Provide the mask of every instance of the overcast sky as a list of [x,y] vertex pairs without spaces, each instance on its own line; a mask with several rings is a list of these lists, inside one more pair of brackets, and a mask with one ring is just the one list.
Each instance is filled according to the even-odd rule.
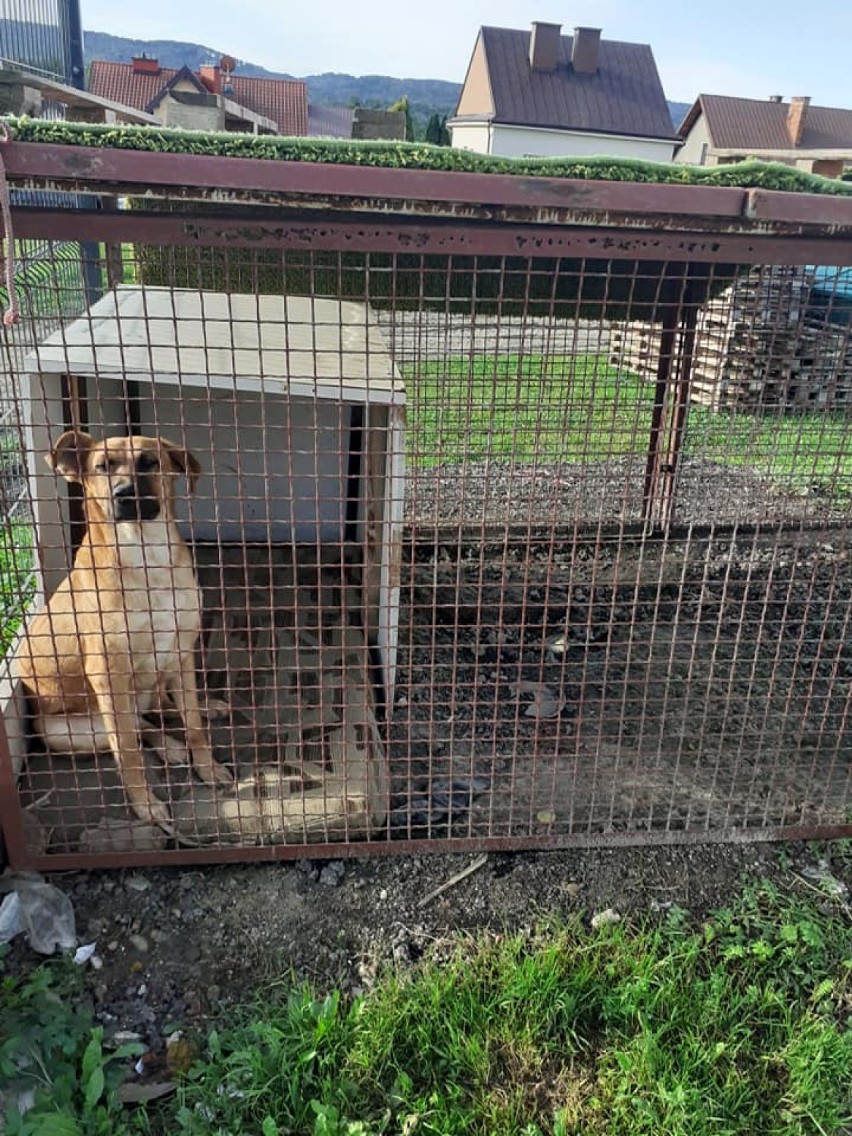
[[137,38],[186,40],[297,76],[327,71],[462,81],[479,25],[527,27],[533,19],[561,23],[567,32],[577,24],[602,27],[604,37],[651,43],[668,98],[688,101],[700,92],[758,97],[808,95],[819,104],[852,107],[852,0],[698,0],[559,0],[435,0],[415,4],[401,0],[322,0],[315,4],[278,0],[147,0],[143,3],[118,5],[114,0],[81,0],[84,28]]

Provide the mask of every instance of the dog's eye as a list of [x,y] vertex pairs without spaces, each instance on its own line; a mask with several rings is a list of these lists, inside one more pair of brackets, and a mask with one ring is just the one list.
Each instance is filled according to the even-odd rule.
[[95,471],[99,473],[105,473],[110,472],[115,469],[116,465],[115,461],[108,459],[102,459],[95,463]]
[[138,470],[143,472],[152,471],[158,468],[160,464],[158,459],[148,454],[144,454],[139,457],[137,465]]

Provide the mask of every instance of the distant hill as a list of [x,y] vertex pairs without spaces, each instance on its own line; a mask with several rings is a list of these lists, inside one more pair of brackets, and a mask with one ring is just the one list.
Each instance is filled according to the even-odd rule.
[[[440,116],[453,114],[462,84],[442,80],[401,78],[379,75],[354,76],[347,74],[330,72],[303,77],[307,85],[309,100],[313,103],[325,105],[348,105],[357,102],[365,106],[386,107],[407,94],[418,135],[422,136],[428,118],[435,112]],[[86,65],[95,59],[126,62],[143,53],[156,58],[166,68],[179,68],[185,64],[195,71],[203,65],[216,64],[223,53],[199,44],[169,40],[139,40],[86,30],[84,38]],[[273,71],[244,60],[238,60],[238,73],[247,76],[290,79],[297,77],[288,73]],[[669,102],[669,108],[675,127],[680,123],[690,104],[679,102]]]
[[679,102],[668,100],[669,111],[676,130],[677,129],[693,103],[683,102]]

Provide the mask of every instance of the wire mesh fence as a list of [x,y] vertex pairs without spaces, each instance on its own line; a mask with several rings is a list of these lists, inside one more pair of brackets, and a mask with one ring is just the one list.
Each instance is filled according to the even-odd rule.
[[27,359],[11,351],[3,501],[21,500],[23,513],[7,509],[4,587],[7,644],[34,588],[48,613],[19,633],[5,699],[4,830],[18,860],[39,865],[297,854],[306,847],[520,846],[624,840],[744,839],[849,826],[852,580],[848,540],[852,490],[850,294],[843,271],[829,266],[582,259],[174,245],[138,239],[131,210],[123,243],[100,246],[104,297],[85,309],[52,244],[41,245],[45,294],[34,283],[23,325]]

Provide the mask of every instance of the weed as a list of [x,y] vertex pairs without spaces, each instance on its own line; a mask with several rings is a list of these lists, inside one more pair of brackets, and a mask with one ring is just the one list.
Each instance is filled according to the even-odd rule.
[[139,1045],[127,1045],[110,1052],[104,1050],[102,1030],[95,1026],[86,1005],[80,971],[66,960],[43,964],[27,978],[4,977],[0,986],[0,1077],[8,1103],[2,1128],[6,1136],[119,1136],[128,1131],[115,1090],[127,1074],[127,1059],[142,1052]]

